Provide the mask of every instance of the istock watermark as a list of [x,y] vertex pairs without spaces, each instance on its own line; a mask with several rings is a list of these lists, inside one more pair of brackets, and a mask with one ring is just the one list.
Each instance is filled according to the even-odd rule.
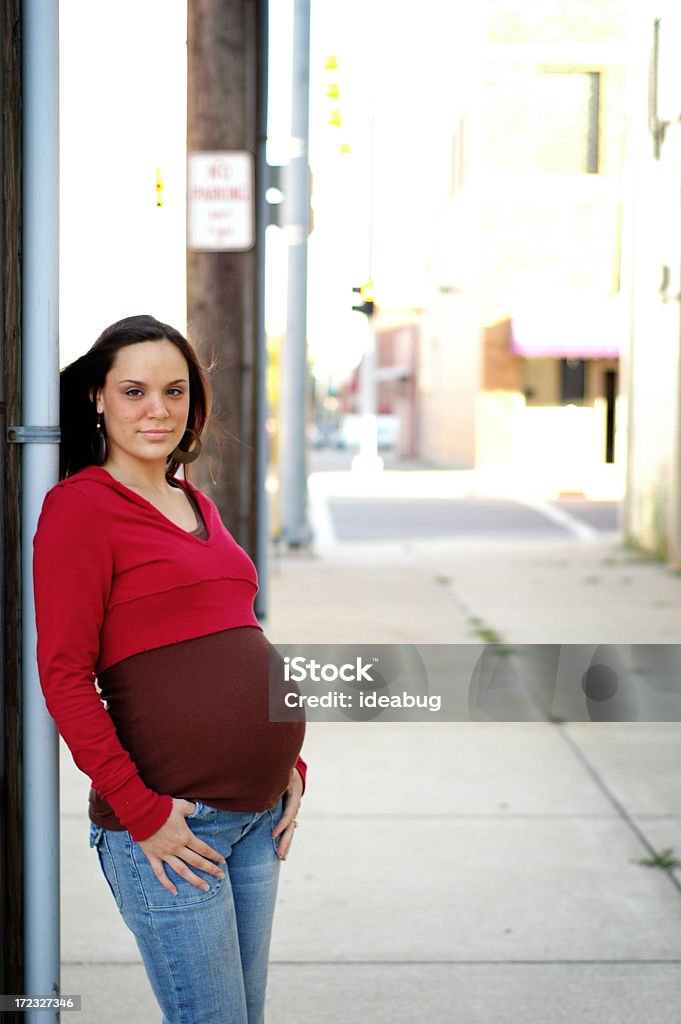
[[364,664],[361,657],[357,657],[354,663],[345,663],[339,666],[331,662],[320,663],[313,659],[307,660],[302,656],[291,657],[285,656],[284,661],[285,681],[303,682],[307,680],[331,682],[339,680],[347,682],[365,681],[369,683],[374,682],[369,670],[375,665],[376,659]]
[[681,645],[528,645],[480,644],[458,645],[336,645],[279,645],[271,649],[269,702],[271,721],[446,721],[624,721],[681,722]]

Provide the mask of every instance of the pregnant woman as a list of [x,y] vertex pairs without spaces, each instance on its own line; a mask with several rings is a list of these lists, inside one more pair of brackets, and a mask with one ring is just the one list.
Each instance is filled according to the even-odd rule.
[[148,316],[136,316],[109,326],[87,353],[62,371],[60,481],[46,495],[34,542],[34,578],[40,678],[47,705],[79,768],[90,777],[90,840],[123,918],[134,934],[166,1024],[258,1024],[263,1018],[269,947],[279,867],[291,847],[307,769],[300,756],[305,724],[269,722],[269,672],[273,651],[252,611],[257,582],[254,564],[222,524],[215,504],[187,480],[187,466],[199,453],[210,404],[207,381],[193,349],[181,332]]

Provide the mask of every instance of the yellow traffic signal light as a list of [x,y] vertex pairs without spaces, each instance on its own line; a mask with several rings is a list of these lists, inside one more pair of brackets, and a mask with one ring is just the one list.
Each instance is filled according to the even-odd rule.
[[353,293],[358,294],[359,300],[352,303],[353,310],[357,311],[370,318],[374,316],[375,312],[374,293],[374,285],[373,281],[367,281],[364,285],[352,287]]
[[[341,91],[338,79],[339,69],[336,55],[326,56],[324,63],[326,73],[326,98],[332,102],[327,107],[327,124],[332,127],[341,129],[342,125],[342,114]],[[338,147],[341,153],[350,153],[350,145],[345,137]]]

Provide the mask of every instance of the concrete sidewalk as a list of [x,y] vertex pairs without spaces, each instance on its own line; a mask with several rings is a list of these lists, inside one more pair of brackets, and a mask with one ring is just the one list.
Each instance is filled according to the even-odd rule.
[[[274,933],[267,1024],[388,1024],[554,1024],[674,1024],[681,1016],[681,872],[637,863],[670,845],[681,856],[681,724],[493,723],[392,724],[373,722],[309,725],[305,749],[311,772],[293,854],[284,866]],[[277,555],[272,565],[267,632],[275,642],[473,643],[488,629],[507,641],[530,643],[677,643],[681,637],[681,577],[622,550],[617,535],[518,542],[457,540],[337,544],[328,530],[314,553]],[[80,1022],[143,1024],[160,1019],[129,934],[121,922],[87,841],[87,783],[65,755],[62,779],[63,992],[84,995]],[[324,517],[323,493],[330,480],[317,481],[317,515]]]

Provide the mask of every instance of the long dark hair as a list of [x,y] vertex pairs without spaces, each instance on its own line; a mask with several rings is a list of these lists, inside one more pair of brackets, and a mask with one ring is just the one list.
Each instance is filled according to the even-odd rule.
[[[189,410],[186,430],[179,444],[184,449],[190,448],[195,435],[200,437],[210,414],[211,396],[207,377],[190,342],[176,329],[147,314],[123,318],[106,328],[87,353],[63,369],[60,375],[60,415],[61,433],[60,456],[60,479],[72,475],[87,466],[98,464],[94,441],[97,415],[94,397],[98,388],[102,388],[119,349],[135,343],[167,339],[179,349],[187,362],[189,379]],[[166,467],[166,477],[173,477],[181,464],[169,455]],[[185,463],[184,473],[187,478],[187,467]]]

